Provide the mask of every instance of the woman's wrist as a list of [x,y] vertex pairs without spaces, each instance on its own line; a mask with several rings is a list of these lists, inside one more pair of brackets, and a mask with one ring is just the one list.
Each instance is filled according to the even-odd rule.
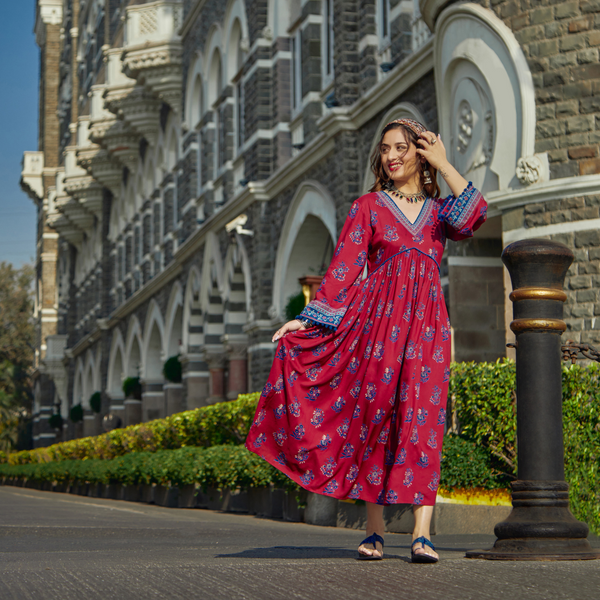
[[297,318],[296,321],[299,322],[300,326],[304,329],[305,329],[310,325],[310,321],[307,319],[301,318]]

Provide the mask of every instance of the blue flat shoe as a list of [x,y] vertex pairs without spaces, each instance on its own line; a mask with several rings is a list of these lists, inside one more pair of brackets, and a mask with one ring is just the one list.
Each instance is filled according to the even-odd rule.
[[359,551],[359,559],[364,560],[382,560],[383,556],[383,551],[384,541],[383,537],[379,536],[379,535],[375,533],[370,536],[364,539],[359,545],[359,547],[366,544],[372,544],[375,552],[377,551],[376,544],[378,542],[382,545],[382,549],[381,556],[376,556],[368,554],[364,554]]
[[414,545],[418,543],[422,543],[423,547],[428,546],[435,551],[435,548],[431,541],[423,536],[421,536],[413,541],[411,548],[411,557],[412,563],[436,563],[440,559],[425,553],[416,554],[414,551]]

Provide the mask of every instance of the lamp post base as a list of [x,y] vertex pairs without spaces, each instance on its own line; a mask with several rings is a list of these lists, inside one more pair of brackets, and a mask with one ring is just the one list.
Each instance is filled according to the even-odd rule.
[[467,552],[465,557],[493,560],[587,560],[600,559],[600,550],[593,549],[587,539],[589,530],[586,524],[577,520],[569,510],[568,484],[563,481],[525,481],[519,480],[512,483],[512,498],[513,508],[506,520],[496,525],[494,531],[498,539],[490,550],[479,550]]

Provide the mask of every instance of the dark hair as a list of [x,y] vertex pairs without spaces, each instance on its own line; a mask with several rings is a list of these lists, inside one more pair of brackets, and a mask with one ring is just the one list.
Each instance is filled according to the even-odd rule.
[[[371,169],[375,177],[375,182],[369,192],[381,191],[390,180],[383,167],[381,153],[381,147],[385,134],[389,131],[395,129],[400,129],[404,132],[407,143],[416,147],[421,148],[417,143],[419,136],[412,129],[400,123],[392,122],[385,126],[383,130],[379,141],[371,157]],[[430,166],[428,162],[422,163],[418,154],[417,162],[420,178],[420,185],[426,192],[429,197],[440,197],[440,189],[437,183],[437,170]],[[429,170],[432,182],[426,185],[424,183],[424,170]]]

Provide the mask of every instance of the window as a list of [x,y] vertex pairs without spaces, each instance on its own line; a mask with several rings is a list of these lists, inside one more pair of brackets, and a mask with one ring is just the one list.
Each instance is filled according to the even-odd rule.
[[301,31],[298,30],[291,39],[291,51],[292,55],[291,68],[291,98],[292,112],[295,113],[301,108],[302,102],[302,80]]
[[244,141],[245,115],[245,99],[244,86],[240,78],[236,86],[236,95],[237,117],[236,121],[237,135],[237,146],[238,152],[242,148]]
[[390,5],[389,0],[378,0],[377,5],[377,10],[378,32],[382,45],[389,41],[390,37]]
[[323,5],[324,14],[323,15],[323,32],[322,41],[323,47],[322,51],[323,63],[323,87],[327,86],[333,81],[334,73],[334,25],[333,0],[324,0]]

